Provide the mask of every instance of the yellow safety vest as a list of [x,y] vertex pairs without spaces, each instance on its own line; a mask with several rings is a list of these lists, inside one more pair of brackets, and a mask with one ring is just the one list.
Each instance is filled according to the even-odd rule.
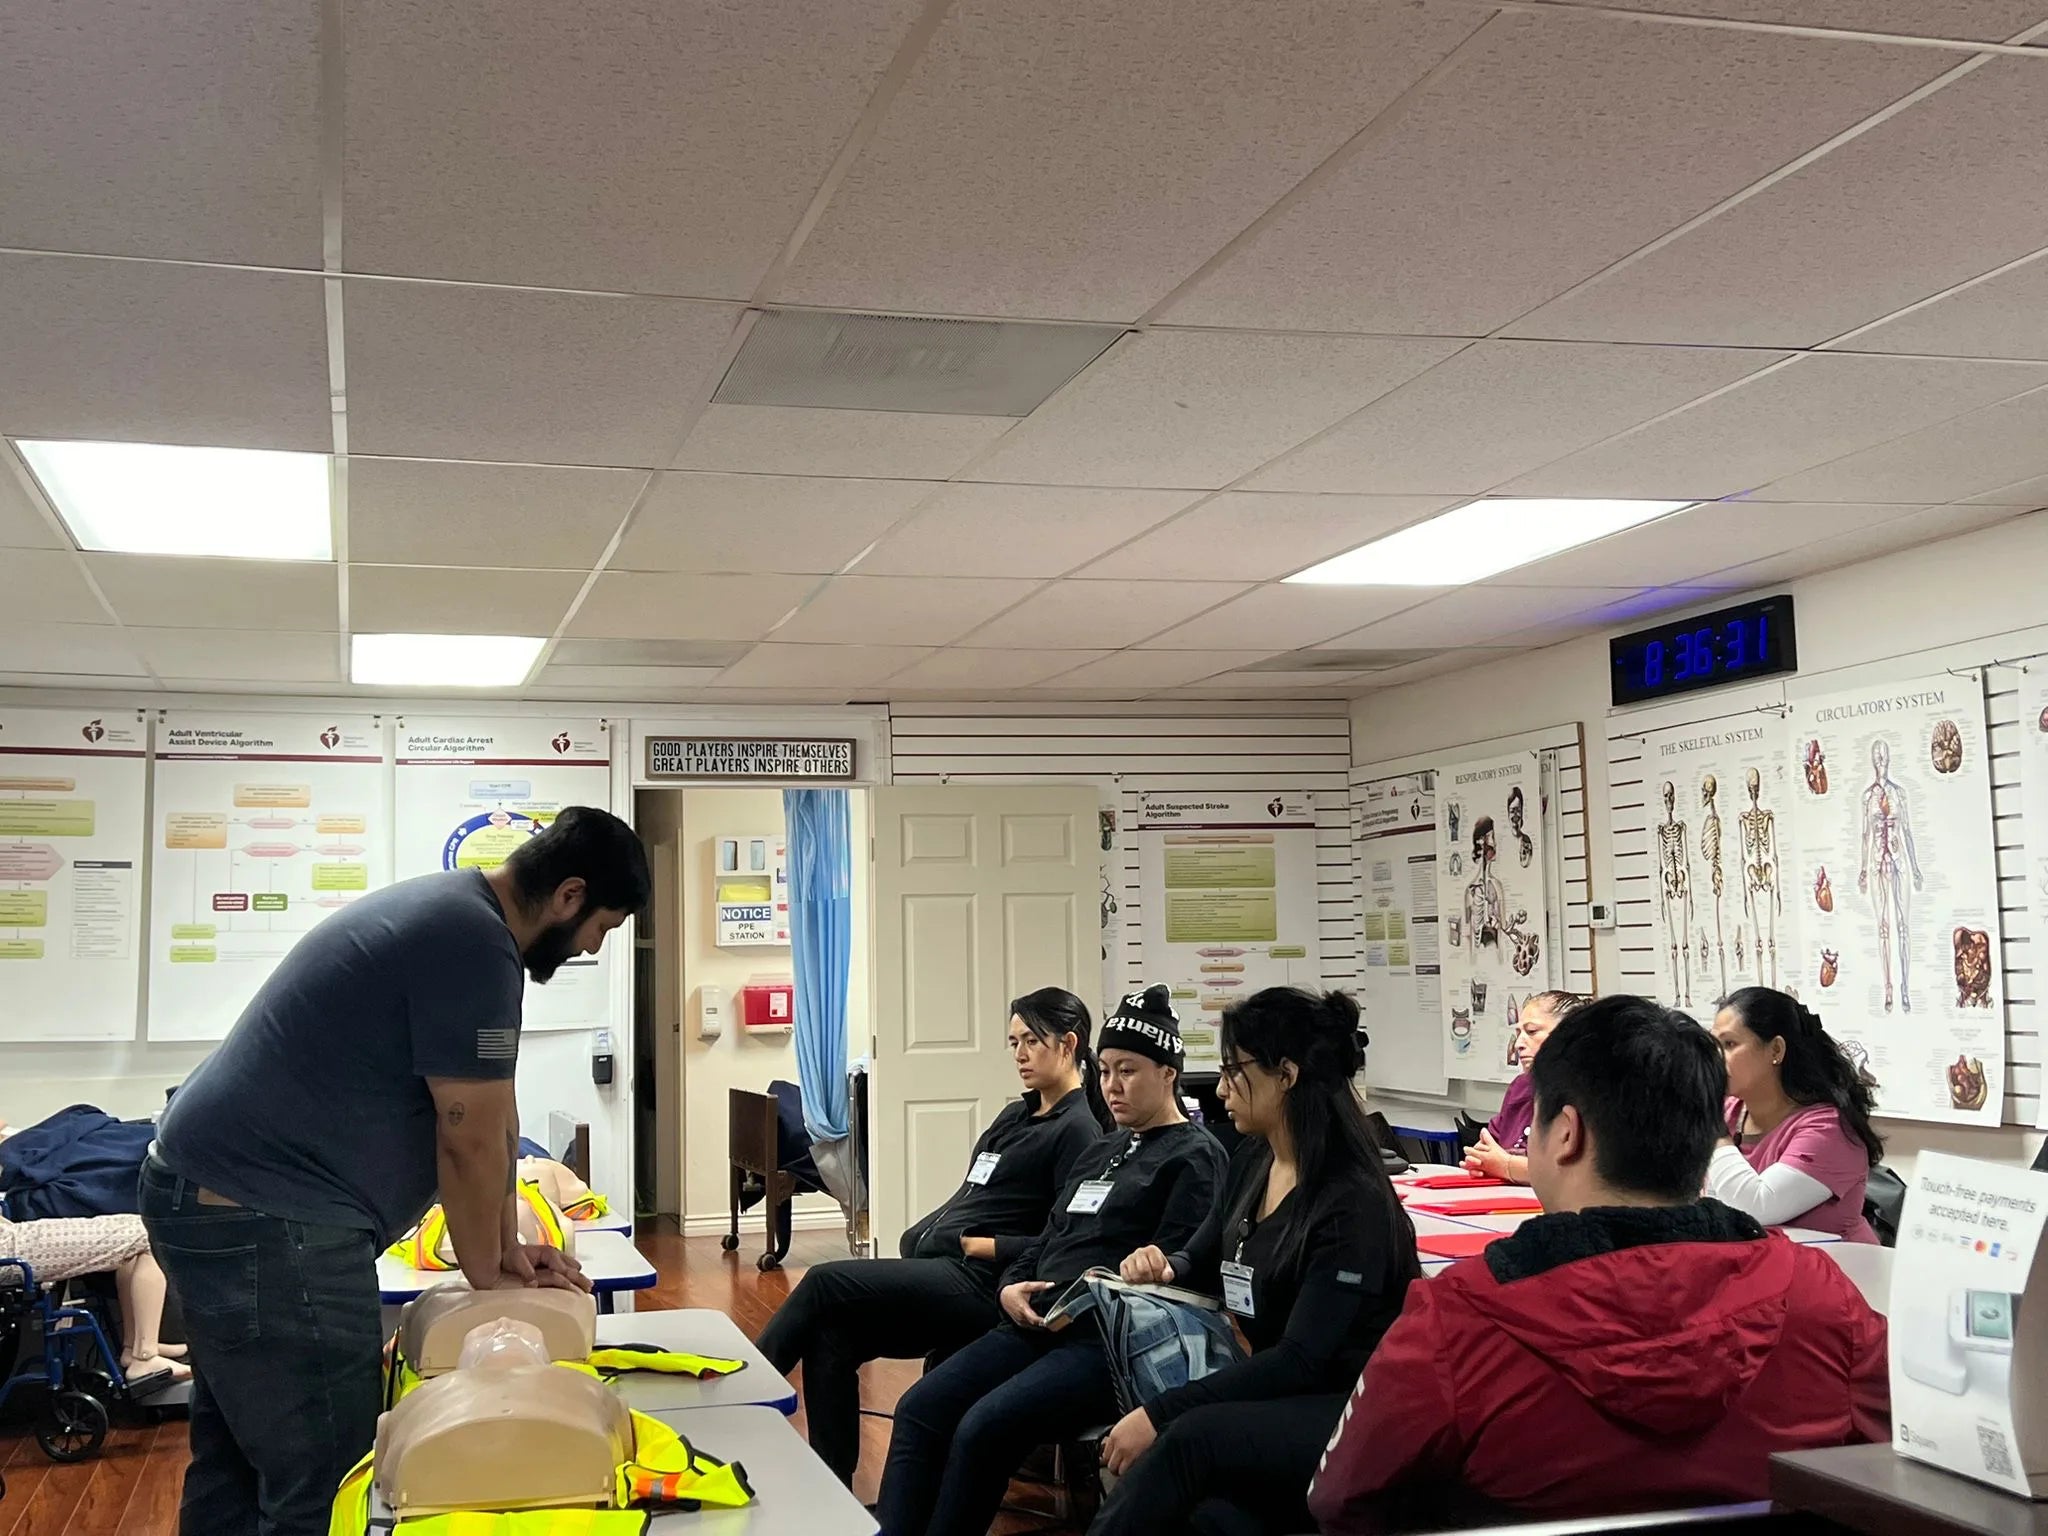
[[458,1512],[403,1521],[394,1526],[394,1536],[643,1536],[653,1518],[651,1512],[634,1510],[552,1509],[511,1512]]
[[[545,1519],[627,1512],[693,1511],[703,1507],[738,1508],[751,1504],[756,1496],[742,1464],[725,1462],[698,1450],[667,1424],[638,1412],[631,1412],[635,1453],[615,1470],[614,1510],[544,1510],[507,1512],[532,1518],[519,1524],[438,1526],[437,1521],[476,1518],[504,1520],[509,1515],[478,1511],[404,1521],[397,1529],[421,1536],[579,1536],[616,1536],[612,1526],[604,1523],[551,1525]],[[343,1479],[331,1509],[329,1536],[367,1536],[375,1458],[372,1451]]]
[[[460,1267],[451,1242],[447,1241],[447,1220],[444,1206],[437,1201],[426,1213],[413,1231],[392,1245],[388,1252],[414,1268],[425,1271],[451,1271]],[[568,1245],[562,1218],[535,1181],[520,1180],[516,1191],[534,1217],[537,1241],[547,1247],[562,1249]]]
[[[660,1350],[648,1345],[626,1344],[598,1347],[584,1362],[562,1361],[554,1363],[608,1381],[638,1371],[688,1376],[701,1380],[721,1378],[745,1369],[746,1361]],[[398,1348],[396,1334],[386,1345],[384,1371],[384,1409],[391,1409],[423,1381]]]

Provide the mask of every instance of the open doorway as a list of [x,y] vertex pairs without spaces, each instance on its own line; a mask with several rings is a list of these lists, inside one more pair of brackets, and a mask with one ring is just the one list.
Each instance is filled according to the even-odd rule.
[[[801,1082],[792,1028],[750,1028],[744,1021],[742,991],[758,978],[790,982],[795,971],[789,946],[718,921],[721,892],[736,905],[762,888],[774,906],[786,901],[786,888],[774,879],[786,831],[781,788],[709,786],[637,790],[634,821],[653,857],[656,892],[652,910],[641,928],[635,1026],[636,1199],[641,1212],[670,1222],[686,1236],[726,1232],[729,1206],[728,1093],[735,1087],[766,1093],[773,1081]],[[847,990],[848,1061],[867,1058],[871,1039],[869,808],[867,789],[849,788],[852,938]],[[829,1195],[800,1195],[794,1206],[796,1226],[840,1227],[844,1213]],[[762,1229],[758,1207],[742,1220],[742,1233]]]

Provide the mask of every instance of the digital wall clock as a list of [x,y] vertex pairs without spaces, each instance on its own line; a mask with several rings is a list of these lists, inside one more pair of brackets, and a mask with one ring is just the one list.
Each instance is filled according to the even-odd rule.
[[1619,706],[1797,671],[1796,633],[1793,598],[1786,593],[1637,631],[1610,641],[1612,703]]

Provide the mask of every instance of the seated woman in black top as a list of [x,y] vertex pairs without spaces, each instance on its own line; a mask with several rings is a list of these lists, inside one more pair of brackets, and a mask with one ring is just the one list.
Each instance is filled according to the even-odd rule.
[[897,1260],[846,1260],[812,1267],[770,1321],[758,1344],[769,1361],[784,1374],[801,1363],[810,1445],[849,1488],[859,1456],[859,1367],[873,1358],[915,1358],[956,1348],[987,1332],[1002,1319],[996,1300],[998,1275],[1035,1239],[1074,1166],[1113,1123],[1104,1104],[1090,1047],[1091,1015],[1077,996],[1047,987],[1012,1002],[1008,1042],[1025,1090],[1020,1100],[1006,1106],[976,1143],[963,1183],[949,1199],[902,1234]]
[[1253,1352],[1249,1357],[1161,1396],[1118,1421],[1103,1444],[1104,1464],[1122,1477],[1091,1529],[1091,1536],[1133,1536],[1200,1529],[1284,1532],[1311,1529],[1306,1490],[1366,1359],[1401,1311],[1408,1284],[1419,1276],[1415,1233],[1388,1180],[1353,1083],[1363,1063],[1358,1006],[1346,995],[1273,987],[1224,1011],[1221,1029],[1221,1094],[1233,1122],[1246,1138],[1233,1158],[1226,1188],[1198,1233],[1178,1252],[1152,1245],[1132,1254],[1121,1267],[1126,1280],[1168,1283],[1222,1295]]
[[1115,1414],[1114,1390],[1097,1328],[1085,1325],[1050,1333],[1039,1314],[1089,1268],[1112,1265],[1147,1243],[1176,1248],[1191,1240],[1214,1199],[1225,1159],[1210,1134],[1185,1120],[1177,1097],[1182,1041],[1164,986],[1125,998],[1099,1035],[1103,1090],[1119,1129],[1099,1141],[1078,1163],[1043,1232],[1005,1271],[1000,1305],[1010,1321],[961,1350],[911,1388],[899,1402],[876,1515],[887,1536],[984,1536],[999,1509],[1010,1475],[1032,1448],[1103,1423]]

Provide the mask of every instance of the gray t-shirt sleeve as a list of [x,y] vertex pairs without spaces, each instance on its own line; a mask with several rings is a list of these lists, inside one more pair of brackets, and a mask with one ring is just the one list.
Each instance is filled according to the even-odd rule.
[[407,988],[413,1072],[420,1076],[476,1081],[509,1079],[515,1075],[522,1017],[523,975],[503,929],[496,933],[450,935],[421,955]]

